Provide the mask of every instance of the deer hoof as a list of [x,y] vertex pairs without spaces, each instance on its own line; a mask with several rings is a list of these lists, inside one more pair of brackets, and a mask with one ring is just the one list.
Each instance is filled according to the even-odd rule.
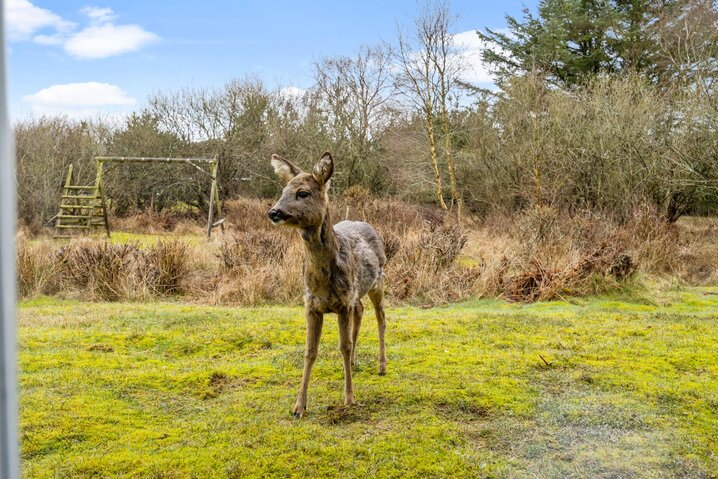
[[385,376],[386,374],[386,366],[380,366],[378,373],[381,376]]
[[298,407],[295,407],[291,414],[293,418],[298,419],[302,418],[306,410],[306,408],[301,408],[297,406]]

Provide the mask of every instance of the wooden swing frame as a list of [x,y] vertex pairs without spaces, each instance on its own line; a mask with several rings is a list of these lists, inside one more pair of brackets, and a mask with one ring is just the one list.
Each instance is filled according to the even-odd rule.
[[[96,163],[96,176],[94,185],[89,186],[75,185],[73,181],[73,166],[69,165],[63,193],[55,227],[59,230],[74,228],[72,229],[90,230],[96,227],[104,227],[107,237],[111,236],[108,214],[108,207],[103,183],[104,163],[121,163],[188,164],[210,177],[211,181],[209,208],[207,223],[207,239],[211,238],[213,228],[219,226],[224,233],[224,223],[217,179],[218,165],[219,160],[215,158],[166,158],[144,157],[113,157],[99,156],[94,158]],[[199,165],[209,165],[209,172],[204,169]],[[219,219],[214,222],[216,208],[216,215]],[[82,194],[83,191],[90,194]],[[68,237],[58,235],[56,237]]]

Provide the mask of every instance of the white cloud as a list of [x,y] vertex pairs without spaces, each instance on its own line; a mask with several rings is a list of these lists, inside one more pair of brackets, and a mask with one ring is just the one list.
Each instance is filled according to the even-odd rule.
[[102,23],[107,22],[114,19],[115,15],[114,11],[110,8],[90,7],[85,8],[80,11],[85,14],[93,21]]
[[88,82],[84,83],[74,83],[54,85],[22,98],[29,103],[34,114],[41,115],[64,114],[70,117],[76,118],[92,116],[108,110],[116,110],[136,104],[136,100],[128,96],[120,87],[111,84],[95,82]]
[[41,8],[34,5],[28,0],[7,0],[4,2],[5,10],[6,25],[8,32],[8,38],[12,41],[24,40],[30,38],[35,32],[45,29],[52,29],[58,32],[65,32],[74,28],[74,23],[64,20],[58,15],[46,9]]
[[[453,35],[453,43],[449,57],[449,61],[453,64],[459,66],[459,78],[464,82],[486,88],[492,88],[496,79],[488,65],[483,62],[482,53],[488,46],[487,42],[481,40],[475,30],[464,31]],[[414,68],[421,68],[421,57],[417,51],[410,51],[408,54],[408,60],[415,62]],[[393,65],[393,69],[399,69],[398,65]],[[504,32],[500,28],[496,31]]]
[[85,59],[99,59],[139,50],[144,45],[159,39],[158,35],[147,31],[138,25],[116,25],[112,22],[116,16],[112,8],[86,7],[81,11],[89,17],[91,24],[82,30],[69,36],[64,44],[65,51],[75,57]]
[[38,44],[45,45],[58,45],[64,42],[64,36],[59,34],[47,35],[41,34],[43,35],[37,35],[33,37],[33,41]]
[[43,45],[61,45],[68,54],[81,59],[99,59],[135,51],[160,37],[136,24],[118,25],[114,23],[116,15],[112,9],[91,6],[85,7],[81,11],[88,19],[88,24],[78,32],[76,23],[67,21],[52,11],[35,6],[28,0],[6,0],[6,12],[9,37],[12,41],[18,41],[32,39],[35,43]]
[[115,25],[111,23],[100,25],[94,25],[87,28],[70,36],[64,45],[65,50],[70,54],[76,57],[86,59],[95,59],[108,57],[139,50],[143,46],[148,43],[160,39],[157,35],[144,29],[137,25]]
[[279,94],[284,98],[288,100],[297,100],[302,98],[306,94],[307,90],[294,86],[289,87],[281,88]]
[[482,59],[482,54],[488,44],[479,38],[475,30],[470,31],[462,32],[454,35],[454,42],[456,47],[459,51],[458,55],[462,68],[462,72],[461,79],[469,83],[476,84],[484,84],[493,83],[495,80],[488,67],[484,63]]

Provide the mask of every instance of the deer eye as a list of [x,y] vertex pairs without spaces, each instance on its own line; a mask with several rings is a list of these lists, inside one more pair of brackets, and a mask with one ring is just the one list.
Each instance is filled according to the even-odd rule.
[[296,196],[297,198],[304,199],[308,198],[310,195],[310,193],[306,191],[299,191]]

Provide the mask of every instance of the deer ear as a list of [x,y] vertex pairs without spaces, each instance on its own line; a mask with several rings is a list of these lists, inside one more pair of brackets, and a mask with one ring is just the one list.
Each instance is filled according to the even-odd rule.
[[321,185],[326,184],[330,179],[333,173],[334,165],[332,157],[329,152],[325,152],[319,161],[314,165],[313,172],[313,176],[317,182]]
[[271,164],[274,169],[275,173],[286,183],[290,181],[296,176],[303,172],[302,170],[291,162],[273,153],[271,161]]

